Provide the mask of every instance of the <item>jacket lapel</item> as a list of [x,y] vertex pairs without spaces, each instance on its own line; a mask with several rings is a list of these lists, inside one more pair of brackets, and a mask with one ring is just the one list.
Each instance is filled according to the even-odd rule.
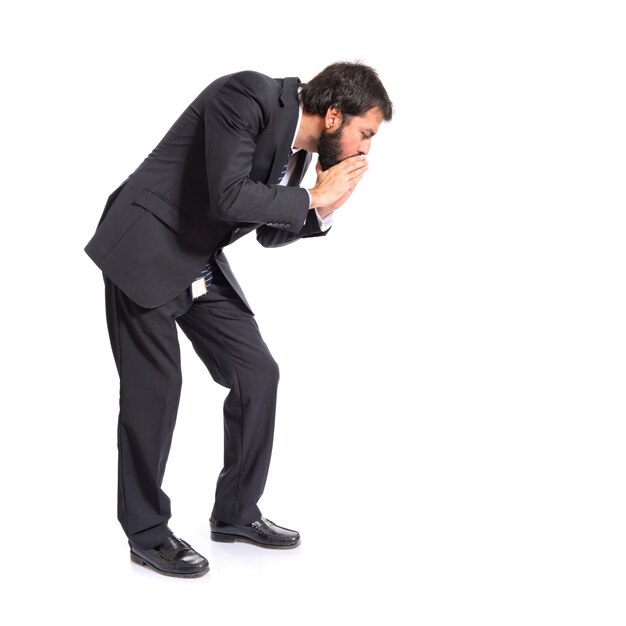
[[282,80],[282,89],[279,98],[279,107],[277,114],[276,147],[272,163],[267,181],[267,184],[273,184],[281,173],[283,167],[290,155],[291,144],[296,129],[298,118],[298,87],[300,80],[296,77],[289,77]]

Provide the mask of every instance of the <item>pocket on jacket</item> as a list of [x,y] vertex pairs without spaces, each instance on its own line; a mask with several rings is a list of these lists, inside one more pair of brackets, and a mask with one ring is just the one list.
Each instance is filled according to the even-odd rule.
[[169,228],[177,233],[183,233],[193,224],[193,220],[181,212],[167,200],[159,194],[147,188],[146,188],[131,202],[141,207],[153,215]]

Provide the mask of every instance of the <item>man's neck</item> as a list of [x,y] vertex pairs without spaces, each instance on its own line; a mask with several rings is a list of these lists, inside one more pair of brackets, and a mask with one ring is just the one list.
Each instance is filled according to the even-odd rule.
[[323,128],[323,117],[303,111],[301,123],[297,133],[294,145],[295,149],[303,149],[309,152],[317,152],[318,144]]

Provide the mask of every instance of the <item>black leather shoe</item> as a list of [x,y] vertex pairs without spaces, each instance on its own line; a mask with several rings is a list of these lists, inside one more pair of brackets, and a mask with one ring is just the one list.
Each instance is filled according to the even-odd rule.
[[199,554],[186,542],[172,535],[156,547],[148,549],[141,549],[129,543],[130,547],[130,557],[132,561],[141,565],[147,566],[164,575],[189,578],[202,576],[209,571],[209,564],[206,558]]
[[218,542],[244,542],[267,548],[282,549],[293,548],[300,544],[300,536],[298,532],[281,527],[264,517],[248,525],[233,525],[221,522],[212,517],[210,521],[211,531],[211,539]]

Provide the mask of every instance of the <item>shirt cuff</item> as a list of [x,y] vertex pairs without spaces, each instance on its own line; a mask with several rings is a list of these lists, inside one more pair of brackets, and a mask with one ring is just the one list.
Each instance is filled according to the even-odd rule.
[[317,208],[314,209],[317,218],[319,227],[322,232],[324,232],[330,228],[333,222],[333,212],[323,218],[318,214]]

